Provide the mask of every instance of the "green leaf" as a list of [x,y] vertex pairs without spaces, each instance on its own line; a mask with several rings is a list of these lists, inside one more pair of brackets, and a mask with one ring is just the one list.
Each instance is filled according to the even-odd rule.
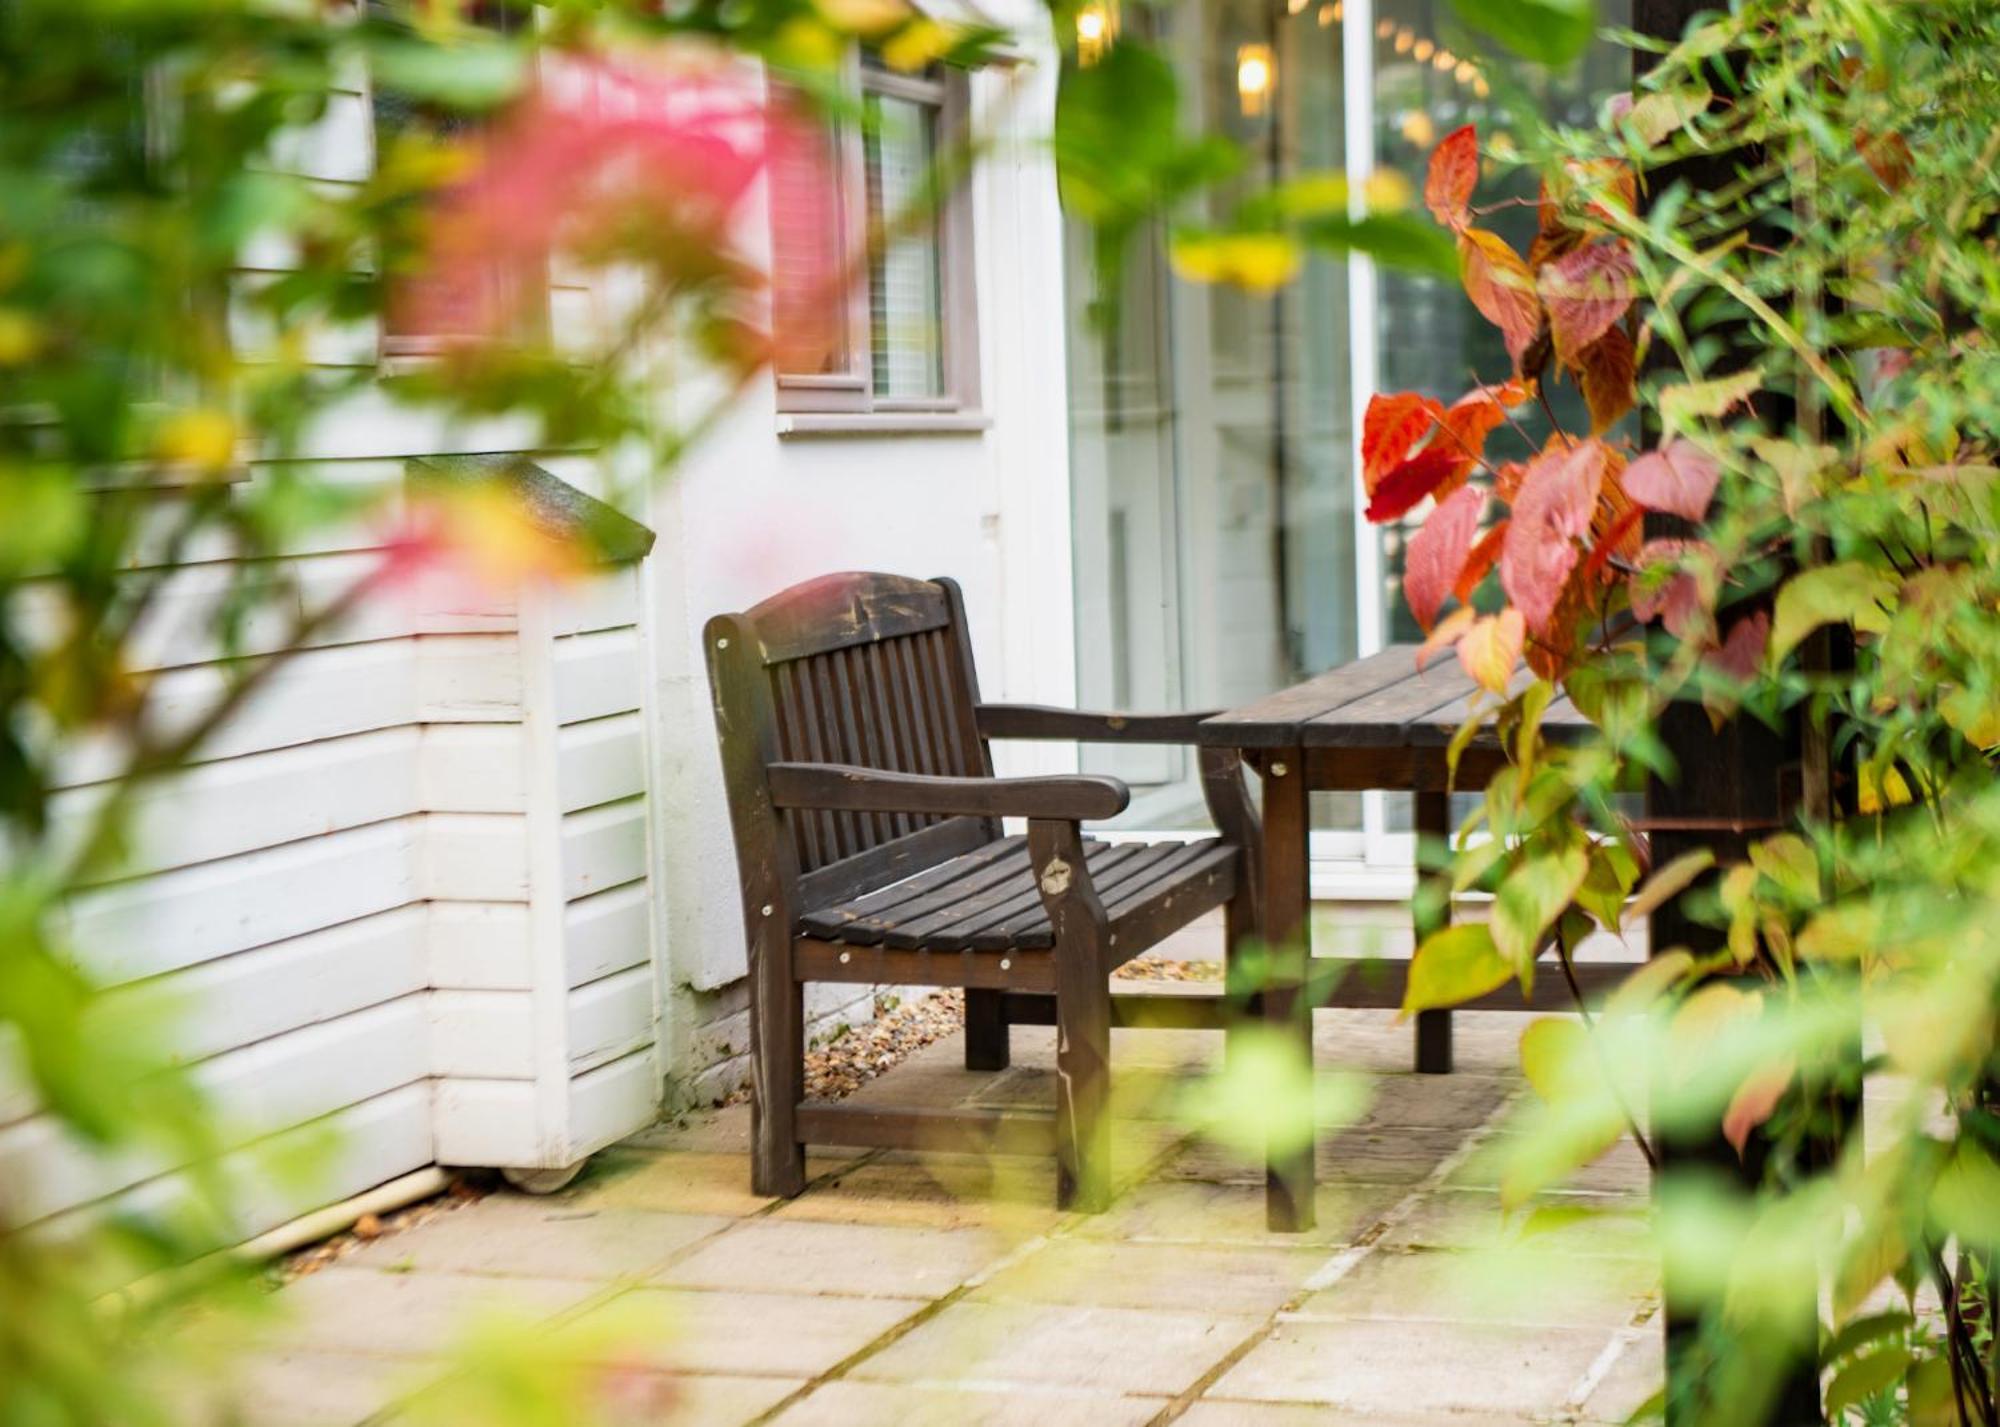
[[1825,1393],[1825,1409],[1828,1420],[1837,1421],[1847,1409],[1869,1399],[1899,1383],[1913,1360],[1909,1350],[1901,1348],[1886,1348],[1856,1360],[1836,1374]]
[[1850,1321],[1822,1347],[1820,1359],[1823,1366],[1828,1366],[1868,1344],[1908,1329],[1914,1321],[1908,1312],[1898,1309],[1873,1314]]
[[1956,1235],[1965,1244],[1987,1249],[2000,1245],[2000,1167],[1979,1147],[1962,1141],[1931,1189],[1930,1208],[1931,1219],[1940,1231]]
[[1807,570],[1786,583],[1778,593],[1767,657],[1774,668],[1810,633],[1828,623],[1845,623],[1865,632],[1880,632],[1888,627],[1889,614],[1881,605],[1895,600],[1899,585],[1889,574],[1861,562],[1846,562]]
[[1800,836],[1788,833],[1776,836],[1754,845],[1749,850],[1750,860],[1757,870],[1798,900],[1816,904],[1820,898],[1820,870],[1817,856],[1811,846]]
[[1417,951],[1410,968],[1402,1012],[1406,1016],[1422,1010],[1453,1006],[1492,992],[1513,978],[1517,968],[1497,951],[1491,931],[1485,923],[1464,923],[1441,930],[1427,938]]
[[1544,1102],[1556,1106],[1588,1092],[1596,1078],[1596,1067],[1589,1041],[1589,1031],[1578,1021],[1566,1018],[1544,1018],[1534,1021],[1522,1034],[1520,1045],[1521,1067],[1532,1088]]
[[1495,39],[1524,58],[1549,67],[1565,66],[1584,54],[1596,31],[1597,15],[1594,0],[1451,0],[1453,11],[1469,25]]
[[1754,368],[1731,376],[1697,383],[1671,386],[1662,390],[1659,397],[1659,407],[1664,426],[1671,432],[1683,430],[1697,418],[1719,418],[1737,405],[1745,401],[1761,387],[1763,374],[1761,369]]
[[1559,852],[1531,857],[1505,878],[1496,897],[1492,916],[1493,940],[1500,954],[1519,969],[1531,965],[1544,932],[1574,899],[1588,871],[1588,856],[1582,847],[1571,846]]

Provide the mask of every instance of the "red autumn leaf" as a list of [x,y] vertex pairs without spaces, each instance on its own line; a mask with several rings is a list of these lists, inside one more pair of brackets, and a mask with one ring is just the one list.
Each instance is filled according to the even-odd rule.
[[1460,606],[1437,623],[1418,650],[1415,661],[1417,669],[1421,672],[1429,658],[1439,650],[1453,646],[1473,624],[1478,617],[1478,612],[1470,606]]
[[1663,448],[1640,456],[1625,470],[1622,483],[1626,493],[1634,500],[1652,510],[1679,516],[1692,521],[1703,520],[1719,479],[1719,467],[1712,457],[1688,440],[1676,439]]
[[1856,149],[1870,170],[1885,187],[1895,191],[1908,181],[1914,165],[1914,156],[1906,141],[1898,133],[1876,134],[1864,128],[1857,128],[1854,137]]
[[1384,475],[1402,462],[1445,413],[1440,402],[1415,392],[1372,395],[1364,416],[1362,447],[1364,491],[1372,495]]
[[1451,450],[1460,458],[1460,470],[1440,488],[1440,495],[1448,493],[1462,483],[1482,457],[1486,439],[1506,418],[1506,411],[1525,402],[1532,396],[1534,383],[1511,379],[1502,383],[1475,387],[1443,411],[1438,423],[1441,429],[1434,442]]
[[1458,641],[1457,650],[1462,667],[1481,687],[1495,694],[1504,694],[1525,642],[1525,629],[1521,611],[1509,607],[1497,615],[1478,619]]
[[1531,671],[1543,679],[1557,681],[1569,671],[1578,625],[1595,607],[1597,587],[1579,566],[1564,582],[1543,635],[1527,644],[1524,654]]
[[1667,577],[1663,583],[1646,575],[1656,564],[1678,564],[1688,552],[1701,548],[1700,542],[1676,539],[1656,539],[1645,543],[1638,560],[1639,570],[1630,578],[1631,604],[1634,617],[1643,623],[1659,617],[1667,631],[1683,639],[1694,626],[1701,607],[1700,583],[1692,571],[1680,570]]
[[1712,670],[1739,683],[1748,683],[1753,679],[1762,665],[1772,623],[1768,614],[1760,611],[1738,620],[1721,646],[1707,655],[1704,662]]
[[1567,579],[1580,556],[1575,542],[1589,531],[1605,469],[1605,447],[1592,437],[1567,448],[1549,448],[1529,464],[1513,504],[1513,513],[1499,563],[1503,589],[1536,635],[1545,635]]
[[1793,1057],[1787,1056],[1758,1066],[1738,1087],[1725,1112],[1722,1131],[1728,1142],[1742,1155],[1750,1133],[1770,1118],[1795,1075],[1796,1063]]
[[1631,307],[1636,268],[1629,248],[1614,240],[1596,242],[1574,249],[1540,269],[1538,285],[1558,358],[1567,366],[1577,367],[1582,352],[1607,333]]
[[1447,135],[1434,149],[1429,161],[1425,187],[1425,203],[1438,222],[1454,229],[1463,228],[1470,220],[1469,204],[1478,179],[1478,159],[1475,127],[1468,124]]
[[1452,592],[1462,602],[1468,602],[1497,559],[1510,521],[1503,518],[1481,536],[1468,554],[1460,570]]
[[1486,500],[1483,491],[1465,485],[1434,508],[1410,543],[1406,553],[1404,585],[1409,606],[1422,628],[1429,631],[1446,596],[1450,593],[1472,545]]
[[1594,581],[1603,571],[1614,554],[1627,553],[1620,550],[1621,545],[1630,546],[1639,534],[1644,514],[1644,509],[1635,505],[1627,508],[1617,516],[1595,546],[1585,565],[1584,573],[1586,578]]
[[1541,331],[1542,311],[1531,271],[1516,252],[1500,236],[1484,230],[1466,229],[1459,234],[1458,249],[1464,288],[1476,308],[1499,329],[1518,373],[1523,355]]
[[1590,413],[1593,435],[1607,430],[1633,407],[1636,393],[1636,360],[1633,342],[1622,326],[1614,325],[1579,354],[1574,365],[1580,389]]
[[1369,522],[1379,524],[1398,519],[1435,491],[1440,484],[1456,468],[1457,458],[1453,453],[1432,445],[1389,471],[1376,486],[1365,513]]

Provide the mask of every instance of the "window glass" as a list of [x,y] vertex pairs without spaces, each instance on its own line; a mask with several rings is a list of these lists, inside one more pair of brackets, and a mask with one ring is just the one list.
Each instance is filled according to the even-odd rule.
[[939,218],[934,207],[927,213],[929,181],[936,158],[939,106],[899,95],[870,93],[866,96],[865,163],[869,232],[883,235],[871,259],[870,318],[873,387],[877,398],[936,398],[944,394],[942,326],[942,248]]

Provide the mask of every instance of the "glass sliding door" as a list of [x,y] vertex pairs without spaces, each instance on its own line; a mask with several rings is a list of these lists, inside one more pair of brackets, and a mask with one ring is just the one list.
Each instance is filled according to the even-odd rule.
[[[1400,594],[1405,529],[1368,527],[1359,516],[1356,421],[1371,392],[1414,388],[1447,399],[1508,370],[1502,341],[1451,282],[1377,271],[1364,262],[1313,256],[1296,282],[1270,297],[1173,278],[1158,232],[1133,245],[1118,294],[1099,293],[1081,233],[1068,241],[1072,488],[1080,703],[1093,708],[1179,709],[1236,705],[1415,633]],[[1394,168],[1419,185],[1431,145],[1451,128],[1474,121],[1488,143],[1501,133],[1502,112],[1480,63],[1451,50],[1446,0],[1192,0],[1127,16],[1150,29],[1173,57],[1198,122],[1238,144],[1250,187],[1305,174]],[[1084,767],[1125,777],[1136,794],[1125,824],[1164,832],[1205,822],[1193,760],[1181,750],[1085,748]],[[1315,859],[1408,866],[1408,799],[1320,794],[1313,811]],[[1626,74],[1626,57],[1606,46],[1565,77],[1518,73],[1545,111],[1576,119]],[[1533,232],[1533,208],[1500,208],[1487,221],[1524,252]],[[1608,0],[1604,20],[1621,24],[1630,0]],[[1577,398],[1565,388],[1550,393],[1559,410]],[[1233,195],[1217,196],[1219,219]]]

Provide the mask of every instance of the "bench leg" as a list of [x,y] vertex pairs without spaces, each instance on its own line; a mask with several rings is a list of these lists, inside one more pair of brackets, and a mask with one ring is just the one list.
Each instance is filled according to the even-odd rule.
[[1103,1211],[1110,1199],[1110,1123],[1109,1119],[1110,999],[1108,952],[1108,918],[1089,878],[1079,826],[1075,823],[1031,819],[1028,832],[1031,863],[1052,928],[1056,975],[1057,1069],[1056,1143],[1058,1208],[1091,1213]]
[[[1421,1074],[1449,1074],[1453,1068],[1453,1037],[1452,1014],[1449,1010],[1419,1011],[1416,1020],[1415,1068]],[[1415,828],[1420,854],[1427,847],[1442,856],[1450,838],[1449,794],[1442,789],[1415,793]],[[1438,877],[1438,890],[1443,900],[1432,918],[1417,913],[1415,929],[1416,943],[1450,923],[1449,872]]]
[[752,1111],[752,1189],[755,1194],[790,1198],[802,1192],[805,1184],[804,1145],[798,1140],[796,1111],[804,1092],[804,1040],[803,985],[792,976],[790,938],[775,933],[751,945],[752,1002],[751,1022],[753,1098]]
[[970,1071],[997,1072],[1010,1066],[1010,1036],[1004,1008],[1004,992],[997,989],[968,988],[964,993],[965,1011],[965,1068]]

